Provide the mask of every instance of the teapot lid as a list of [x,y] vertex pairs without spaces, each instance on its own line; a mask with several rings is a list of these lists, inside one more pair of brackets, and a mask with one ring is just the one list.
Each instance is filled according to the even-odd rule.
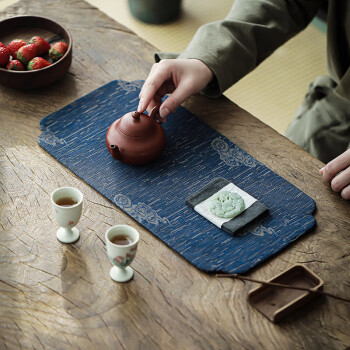
[[147,135],[153,133],[156,125],[153,119],[144,113],[140,113],[136,111],[125,114],[121,119],[119,126],[119,130],[124,134],[133,137],[138,137]]

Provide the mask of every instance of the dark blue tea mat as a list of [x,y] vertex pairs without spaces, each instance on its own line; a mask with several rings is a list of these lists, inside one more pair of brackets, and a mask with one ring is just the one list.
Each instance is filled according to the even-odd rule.
[[[137,109],[139,92],[143,82],[112,81],[46,117],[39,123],[43,133],[39,136],[39,144],[61,163],[129,215],[200,270],[215,273],[243,273],[284,248],[313,227],[316,221],[312,215],[315,208],[315,202],[301,191],[255,159],[228,139],[214,130],[182,106],[170,116],[164,126],[167,138],[167,144],[165,150],[158,160],[151,164],[142,166],[132,166],[124,164],[112,158],[107,149],[105,142],[106,131],[112,122],[129,112]],[[225,178],[255,198],[269,209],[268,214],[243,230],[241,235],[231,236],[198,214],[184,202],[186,198],[199,190],[213,179],[221,177]]]
[[[262,203],[224,178],[216,178],[195,193],[186,198],[186,204],[193,208],[198,213],[228,234],[233,235],[246,226],[267,212],[268,208]],[[210,212],[210,202],[213,196],[223,191],[226,191],[240,195],[245,204],[245,208],[242,213],[232,218],[226,218],[218,217]]]

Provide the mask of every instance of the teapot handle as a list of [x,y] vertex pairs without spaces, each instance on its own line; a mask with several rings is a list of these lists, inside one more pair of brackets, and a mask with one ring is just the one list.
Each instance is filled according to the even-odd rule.
[[156,122],[160,123],[164,123],[166,122],[166,118],[161,118],[160,113],[159,115],[160,105],[156,105],[151,111],[149,116],[155,120]]

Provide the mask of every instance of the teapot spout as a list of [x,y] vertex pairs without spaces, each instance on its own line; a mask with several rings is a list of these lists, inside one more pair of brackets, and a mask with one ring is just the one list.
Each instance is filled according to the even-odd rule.
[[111,145],[110,148],[110,152],[113,158],[114,158],[121,161],[121,156],[119,148],[117,145]]

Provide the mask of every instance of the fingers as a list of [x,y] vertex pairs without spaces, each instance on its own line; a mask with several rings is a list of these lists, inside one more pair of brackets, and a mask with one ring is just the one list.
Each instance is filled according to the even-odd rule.
[[189,97],[193,94],[192,90],[186,82],[180,82],[180,83],[170,96],[165,100],[161,106],[160,111],[160,115],[162,118],[166,118],[169,114],[175,112],[176,109]]
[[324,167],[319,170],[320,173],[323,177],[323,181],[329,183],[333,191],[340,193],[343,198],[349,200],[350,198],[350,150],[346,151],[339,156],[331,161]]
[[[171,70],[167,69],[167,65],[163,63],[155,63],[152,67],[150,72],[140,92],[139,97],[140,99],[138,109],[139,112],[143,112],[148,106],[150,102],[154,97],[159,89],[162,87],[163,92],[166,87],[167,80],[171,78]],[[160,62],[167,61],[165,60]],[[166,94],[164,93],[163,97]]]
[[153,101],[152,99],[147,108],[148,115],[149,114],[150,114],[152,110],[155,106],[159,106],[161,102],[157,102],[157,101],[153,99]]
[[200,60],[192,59],[170,59],[168,60],[163,60],[153,65],[151,71],[142,88],[139,96],[140,100],[138,111],[142,112],[150,109],[149,104],[153,106],[155,102],[161,102],[161,98],[168,93],[172,93],[161,106],[160,111],[160,116],[164,118],[169,114],[175,112],[176,108],[187,98],[203,89],[213,78],[213,74],[209,67]]
[[341,193],[342,198],[347,199],[345,200],[350,200],[350,185],[349,185],[343,189]]
[[[326,165],[323,169],[322,173],[323,177],[323,181],[330,183],[334,177],[341,171],[345,169],[350,166],[350,149],[334,159]],[[320,171],[321,172],[322,168]]]
[[139,102],[138,109],[137,107],[138,112],[144,112],[150,102],[153,98],[157,91],[161,86],[167,78],[165,74],[161,72],[158,73],[157,78],[154,73],[155,69],[156,68],[154,68],[156,64],[155,63],[152,67],[151,71],[144,84],[139,95],[140,100]]
[[[191,96],[192,92],[190,88],[186,87],[186,84],[180,83],[176,90],[173,83],[169,82],[165,82],[156,92],[153,97],[148,104],[147,110],[149,113],[156,104],[161,105],[160,110],[160,116],[165,119],[169,114],[174,112],[183,101],[190,96]],[[162,99],[169,92],[173,93],[162,103]]]
[[159,88],[159,89],[154,96],[147,107],[147,112],[150,113],[153,108],[157,105],[160,106],[162,102],[162,98],[166,95],[166,88],[163,86]]
[[350,185],[350,167],[347,168],[332,179],[331,184],[331,188],[336,192],[342,192],[346,187]]

